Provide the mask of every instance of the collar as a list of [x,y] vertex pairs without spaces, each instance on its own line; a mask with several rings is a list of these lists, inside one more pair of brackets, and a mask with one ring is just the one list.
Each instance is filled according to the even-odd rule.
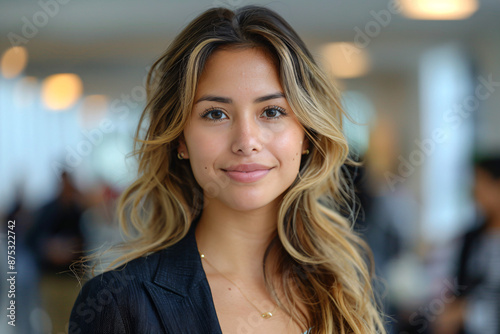
[[153,282],[144,282],[158,313],[166,333],[201,333],[222,334],[218,320],[209,284],[204,271],[198,251],[195,235],[195,229],[200,216],[194,219],[186,236],[177,243],[159,252],[159,262]]
[[170,247],[161,251],[162,253],[160,257],[159,266],[154,279],[154,283],[179,295],[185,297],[189,295],[193,288],[197,287],[201,283],[207,282],[205,273],[202,266],[201,260],[197,246],[195,235],[195,229],[200,218],[200,213],[193,221],[186,236],[177,243]]

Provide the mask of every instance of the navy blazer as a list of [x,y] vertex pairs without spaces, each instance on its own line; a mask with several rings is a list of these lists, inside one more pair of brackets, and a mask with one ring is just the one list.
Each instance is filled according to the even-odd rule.
[[193,223],[186,237],[171,247],[131,261],[115,270],[106,272],[94,277],[84,284],[76,300],[71,313],[69,327],[69,334],[78,333],[129,333],[140,334],[157,333],[222,334],[210,289],[198,251],[194,232],[199,216]]

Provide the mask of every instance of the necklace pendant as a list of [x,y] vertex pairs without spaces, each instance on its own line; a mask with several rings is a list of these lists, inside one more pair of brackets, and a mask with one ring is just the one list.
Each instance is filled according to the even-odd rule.
[[271,318],[273,315],[271,312],[266,312],[262,314],[261,313],[261,317],[265,319]]

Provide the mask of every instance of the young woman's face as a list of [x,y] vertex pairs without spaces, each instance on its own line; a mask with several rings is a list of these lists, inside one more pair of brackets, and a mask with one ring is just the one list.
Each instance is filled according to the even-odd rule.
[[[307,148],[304,131],[284,97],[277,70],[268,57],[258,48],[238,50],[219,50],[213,53],[207,62],[197,88],[190,120],[184,130],[184,142],[180,141],[179,152],[184,152],[184,158],[189,159],[194,176],[203,190],[207,204],[213,201],[219,201],[235,210],[244,211],[258,209],[274,203],[296,178],[298,173],[302,154]],[[249,164],[259,164],[263,166],[245,166],[247,171],[229,171]]]

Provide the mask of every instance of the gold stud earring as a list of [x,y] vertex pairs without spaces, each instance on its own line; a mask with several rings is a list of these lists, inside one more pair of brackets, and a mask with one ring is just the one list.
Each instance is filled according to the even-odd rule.
[[310,152],[307,148],[305,152],[303,152],[303,154],[308,155]]
[[177,156],[179,160],[183,160],[184,158],[184,152],[180,152],[182,153],[178,153]]

